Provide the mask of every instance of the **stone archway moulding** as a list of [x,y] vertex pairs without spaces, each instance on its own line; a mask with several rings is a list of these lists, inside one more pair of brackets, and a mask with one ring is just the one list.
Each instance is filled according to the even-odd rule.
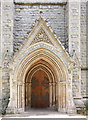
[[[52,57],[53,57],[54,61],[56,61],[55,57],[58,57],[60,64],[59,62],[60,67],[61,65],[64,66],[62,65],[63,63],[65,67],[68,71],[68,67],[70,63],[71,65],[71,58],[70,60],[69,56],[67,56],[60,50],[55,49],[54,47],[48,44],[44,43],[39,43],[41,44],[35,44],[35,45],[30,47],[25,50],[20,51],[20,53],[16,56],[15,57],[13,60],[14,62],[15,67],[14,68],[14,72],[15,72],[19,71],[16,69],[21,68],[19,67],[23,65],[21,64],[23,64],[27,61],[29,60],[27,59],[32,59],[32,57],[37,56],[40,54],[46,54],[47,57],[48,55],[48,54]],[[17,76],[17,75],[16,73],[15,80]],[[32,52],[35,51],[37,52]],[[52,55],[53,53],[53,56]]]
[[[50,67],[48,63],[41,59],[39,62],[38,60],[36,64],[33,64],[35,65],[31,67],[28,72],[27,75],[25,82],[26,82],[26,90],[25,94],[26,92],[28,96],[26,100],[26,106],[31,106],[31,91],[30,93],[31,89],[31,80],[34,73],[40,69],[46,73],[49,79],[49,106],[52,107],[54,106],[54,109],[56,107],[57,109],[57,103],[58,105],[57,100],[58,102],[57,95],[57,90],[58,92],[57,87],[58,89],[57,84],[58,86],[57,81],[54,80],[57,80],[56,75],[54,73],[53,68]],[[60,75],[59,78],[60,80]],[[30,107],[25,107],[28,108]]]
[[[45,43],[41,44],[35,45],[30,47],[26,50],[24,50],[20,51],[20,55],[19,53],[17,57],[15,57],[13,67],[14,76],[12,73],[11,76],[12,85],[11,94],[11,98],[9,106],[10,107],[15,110],[13,111],[15,112],[20,111],[20,112],[25,110],[24,93],[24,86],[25,76],[31,65],[32,65],[37,61],[41,59],[45,60],[46,61],[52,66],[55,71],[57,78],[59,78],[59,73],[60,73],[62,81],[62,82],[60,85],[58,82],[58,88],[63,88],[59,87],[63,85],[63,81],[65,81],[66,93],[66,104],[65,108],[62,108],[63,105],[59,106],[58,107],[58,111],[66,112],[70,113],[74,113],[75,111],[75,107],[73,102],[72,93],[72,86],[71,88],[72,82],[72,76],[70,75],[69,74],[68,70],[69,66],[71,63],[71,61],[69,57],[66,57],[64,53],[52,47],[52,46]],[[18,104],[17,106],[19,100],[22,100],[21,106],[19,109]],[[19,97],[18,92],[21,89],[21,94]],[[60,92],[57,94],[60,95]],[[12,103],[16,103],[12,105]],[[60,98],[60,96],[57,97]],[[19,85],[19,89],[18,87]],[[18,91],[16,90],[18,89]]]
[[[55,75],[57,79],[58,89],[57,97],[59,102],[58,103],[57,108],[58,106],[58,111],[64,112],[73,113],[76,111],[75,106],[73,102],[72,93],[72,71],[71,66],[72,62],[68,54],[63,47],[60,42],[46,24],[44,20],[41,18],[37,24],[35,26],[29,35],[27,40],[22,44],[24,44],[17,53],[14,57],[12,63],[13,61],[12,67],[11,65],[12,69],[10,76],[11,81],[10,79],[11,84],[10,89],[11,87],[10,98],[11,99],[10,102],[9,107],[12,107],[13,111],[16,112],[20,111],[21,112],[25,111],[25,98],[24,100],[25,95],[24,90],[25,92],[25,78],[27,73],[32,65],[34,65],[37,61],[42,60],[43,60],[49,64],[52,68],[54,71],[54,75]],[[64,93],[62,94],[60,93],[64,91]],[[22,102],[19,102],[20,100]],[[64,103],[62,102],[63,100],[64,102]],[[63,104],[66,103],[66,105]],[[19,106],[18,104],[19,103]]]

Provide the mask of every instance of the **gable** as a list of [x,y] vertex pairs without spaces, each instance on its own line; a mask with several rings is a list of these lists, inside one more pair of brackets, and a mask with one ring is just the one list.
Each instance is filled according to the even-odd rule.
[[32,42],[29,44],[32,45],[39,42],[45,42],[50,44],[53,45],[53,44],[46,33],[43,29],[42,27],[36,35]]
[[31,33],[30,32],[27,40],[27,44],[30,46],[33,45],[37,43],[44,42],[54,46],[58,44],[58,42],[55,38],[55,37],[49,28],[46,24],[46,23],[41,17],[39,21],[38,22],[37,24],[36,22],[36,24],[32,30]]
[[70,60],[70,57],[68,53],[66,52],[64,47],[54,34],[52,30],[50,29],[49,28],[46,24],[46,22],[41,18],[34,27],[33,29],[29,34],[28,39],[24,41],[24,43],[20,48],[20,50],[16,53],[18,54],[15,54],[14,58],[18,56],[20,57],[22,55],[26,53],[29,54],[29,50],[31,52],[35,50],[36,49],[41,49],[43,48],[48,49],[52,52],[54,52],[54,48],[56,52],[54,53],[60,54],[60,59],[62,56],[62,60],[65,56],[65,59]]

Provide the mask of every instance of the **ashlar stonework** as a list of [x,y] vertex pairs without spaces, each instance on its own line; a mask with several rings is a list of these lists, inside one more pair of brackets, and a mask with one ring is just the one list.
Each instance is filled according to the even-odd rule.
[[[83,40],[85,39],[84,34],[80,34],[82,33],[83,24],[87,20],[83,21],[87,18],[81,17],[86,9],[82,9],[87,6],[79,2],[71,2],[71,0],[66,1],[64,0],[58,0],[60,1],[54,0],[55,1],[48,0],[47,2],[36,0],[32,2],[27,0],[15,0],[13,3],[13,0],[1,0],[1,13],[0,17],[1,21],[1,30],[0,59],[0,113],[2,114],[14,112],[12,113],[22,113],[32,108],[36,108],[43,107],[46,109],[48,107],[51,109],[57,110],[58,112],[69,113],[76,113],[78,109],[84,108],[85,98],[87,99],[87,94],[85,89],[86,85],[85,86],[86,81],[87,65],[85,62],[86,57],[86,49],[82,49],[81,45],[84,41]],[[85,44],[82,45],[85,47]],[[83,52],[85,55],[82,55]]]

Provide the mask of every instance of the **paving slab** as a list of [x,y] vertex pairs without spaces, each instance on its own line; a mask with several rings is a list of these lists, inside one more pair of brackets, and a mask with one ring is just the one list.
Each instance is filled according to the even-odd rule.
[[85,118],[87,117],[79,114],[70,114],[60,113],[54,110],[48,110],[42,109],[44,110],[40,109],[32,109],[28,111],[20,114],[21,113],[17,114],[7,114],[2,117],[7,118],[9,117],[10,118]]

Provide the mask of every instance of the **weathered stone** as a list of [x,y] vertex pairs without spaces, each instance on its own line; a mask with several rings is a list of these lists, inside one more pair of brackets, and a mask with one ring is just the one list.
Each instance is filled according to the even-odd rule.
[[[87,25],[86,21],[88,16],[86,16],[87,12],[87,6],[85,2],[79,2],[76,0],[73,3],[72,0],[46,0],[48,1],[42,0],[43,1],[37,0],[32,1],[30,0],[15,0],[13,3],[13,0],[1,0],[0,5],[1,12],[0,13],[0,18],[1,22],[0,27],[0,81],[0,113],[5,114],[6,110],[10,112],[10,111],[15,113],[18,112],[25,112],[25,103],[27,107],[31,106],[31,94],[30,90],[31,86],[25,86],[30,84],[25,83],[26,75],[28,72],[31,81],[32,74],[36,71],[34,70],[43,69],[47,74],[51,82],[49,83],[50,89],[50,107],[56,107],[54,108],[61,112],[75,113],[77,108],[84,107],[83,102],[83,96],[84,98],[88,97],[88,93],[86,88],[88,88],[87,81],[88,77],[87,50]],[[27,98],[26,96],[24,93],[27,93]],[[25,90],[29,90],[29,92]],[[53,81],[52,83],[51,78]],[[28,98],[29,94],[30,97]]]

